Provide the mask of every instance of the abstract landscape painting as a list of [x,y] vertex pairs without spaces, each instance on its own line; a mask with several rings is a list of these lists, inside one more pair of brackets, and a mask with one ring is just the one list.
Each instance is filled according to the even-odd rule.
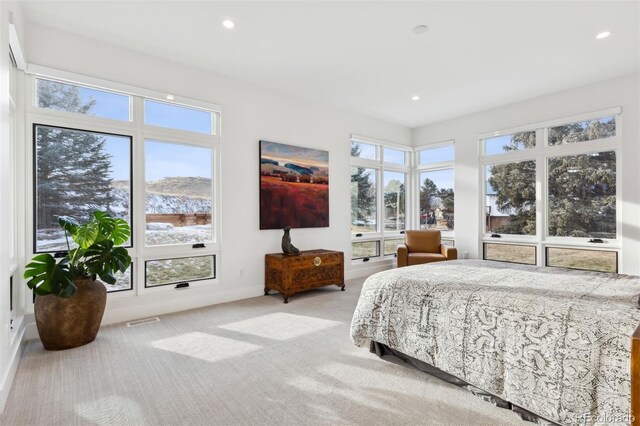
[[329,227],[329,172],[328,151],[300,147],[260,140],[260,229],[281,229],[287,226],[295,228]]

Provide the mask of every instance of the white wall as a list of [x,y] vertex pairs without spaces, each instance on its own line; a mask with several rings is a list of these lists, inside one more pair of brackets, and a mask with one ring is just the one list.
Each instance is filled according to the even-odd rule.
[[480,180],[478,135],[495,131],[621,106],[622,110],[622,151],[619,157],[622,162],[621,192],[622,202],[622,253],[620,264],[620,273],[640,274],[640,101],[640,75],[636,74],[579,88],[563,91],[510,105],[426,126],[412,129],[412,141],[415,146],[454,139],[456,146],[455,202],[456,220],[456,242],[459,252],[468,251],[472,258],[480,257],[481,216],[480,195],[481,187]]
[[[135,299],[109,301],[104,322],[111,322],[224,301],[260,295],[263,290],[265,253],[279,252],[282,230],[259,231],[259,198],[258,143],[261,139],[328,150],[330,161],[330,228],[296,229],[292,231],[293,243],[300,249],[326,248],[345,251],[347,272],[354,273],[349,264],[350,244],[350,134],[355,133],[379,139],[410,145],[410,130],[356,114],[290,98],[237,81],[128,50],[33,24],[29,24],[26,30],[26,53],[30,63],[217,104],[222,106],[222,236],[222,252],[218,266],[220,283],[214,294],[204,297],[192,290],[176,292],[176,296],[156,295],[145,297],[147,301],[160,303],[146,305]],[[244,278],[237,277],[239,268],[244,268]],[[213,45],[210,54],[216,54]]]

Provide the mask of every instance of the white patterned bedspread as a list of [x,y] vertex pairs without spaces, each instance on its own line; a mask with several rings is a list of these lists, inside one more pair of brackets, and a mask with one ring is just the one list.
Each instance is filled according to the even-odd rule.
[[640,321],[638,298],[640,294],[640,277],[536,267],[477,260],[456,260],[408,267],[375,274],[366,280],[351,324],[351,335],[355,344],[363,346],[374,340],[456,376],[475,386],[555,422],[563,424],[593,424],[609,420],[628,421],[630,401],[630,337]]

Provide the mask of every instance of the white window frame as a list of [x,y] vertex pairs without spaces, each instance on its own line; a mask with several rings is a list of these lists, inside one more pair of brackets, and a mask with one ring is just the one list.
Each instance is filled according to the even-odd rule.
[[[533,124],[486,133],[478,135],[479,163],[480,167],[479,176],[482,188],[480,192],[480,225],[479,252],[484,254],[484,243],[535,245],[537,249],[537,266],[546,266],[546,247],[569,248],[578,248],[599,251],[618,251],[618,270],[622,269],[621,263],[623,258],[620,254],[622,243],[622,163],[621,159],[622,145],[622,107],[616,107]],[[607,151],[614,151],[616,156],[616,237],[612,239],[604,239],[602,244],[588,243],[589,238],[547,236],[547,226],[548,220],[548,159],[558,157]],[[531,236],[500,234],[500,239],[492,238],[486,227],[485,209],[486,201],[486,165],[517,162],[519,161],[535,161],[536,167],[536,235]],[[549,128],[566,124],[603,118],[614,115],[616,122],[616,135],[608,138],[551,146],[548,142]],[[517,133],[525,131],[536,131],[536,146],[531,149],[503,153],[492,155],[485,155],[484,140],[495,136]]]
[[[219,105],[175,96],[170,102],[165,98],[168,94],[35,65],[28,65],[26,91],[26,146],[24,153],[27,166],[26,181],[26,212],[34,211],[33,169],[35,165],[33,155],[33,134],[34,124],[63,127],[132,136],[132,201],[131,212],[133,247],[127,249],[133,260],[132,289],[109,293],[109,298],[114,300],[183,290],[171,285],[145,287],[145,261],[185,257],[214,255],[215,278],[190,282],[189,288],[208,293],[214,291],[220,277],[221,231],[221,166],[220,146],[221,142],[221,109]],[[213,242],[205,244],[205,248],[194,249],[191,244],[163,246],[145,246],[145,162],[144,141],[149,139],[212,149],[212,204],[212,222]],[[88,116],[82,114],[36,107],[35,78],[58,81],[127,95],[131,97],[130,120],[126,121]],[[212,135],[148,125],[144,125],[144,98],[205,111],[212,113],[214,126]],[[35,238],[33,215],[27,214],[24,227],[28,242],[33,242]],[[27,260],[34,255],[33,244],[27,243],[25,252]],[[33,304],[27,303],[29,311],[33,313]]]
[[[9,214],[11,223],[6,224],[12,247],[8,250],[7,270],[1,272],[9,281],[13,278],[12,286],[13,308],[9,313],[9,344],[15,348],[22,338],[24,332],[25,296],[21,267],[24,257],[24,215],[22,209],[24,198],[24,182],[22,173],[24,164],[23,144],[19,142],[24,140],[25,113],[24,108],[25,101],[24,92],[24,72],[26,68],[23,51],[15,24],[9,23],[8,52],[13,60],[9,60],[8,86],[9,126],[8,133],[9,137],[7,157],[3,163],[3,167],[7,166],[8,179],[7,186],[7,199],[11,200],[12,210]],[[2,289],[3,293],[8,289]]]
[[[456,171],[455,162],[455,140],[448,140],[436,143],[421,145],[414,148],[414,162],[415,166],[413,172],[414,177],[413,200],[415,207],[412,212],[413,220],[416,225],[416,229],[420,229],[420,188],[422,183],[420,177],[421,173],[428,172],[434,172],[453,169],[454,177],[454,218],[455,216],[455,193],[455,175]],[[426,150],[447,147],[452,146],[454,150],[454,159],[447,161],[425,164],[420,165],[420,152]],[[441,230],[441,235],[442,239],[451,240],[455,242],[455,221],[454,223],[454,230]]]
[[[375,146],[378,160],[373,160],[350,156],[351,162],[349,167],[360,167],[374,170],[376,174],[376,231],[359,234],[351,234],[351,243],[374,241],[378,241],[379,247],[379,256],[353,259],[352,245],[350,245],[350,253],[352,264],[356,264],[388,260],[394,258],[395,254],[385,255],[384,244],[385,240],[404,238],[404,231],[412,228],[412,181],[413,151],[412,147],[359,135],[352,134],[349,143],[349,149],[354,141]],[[384,171],[396,172],[405,174],[405,230],[400,231],[385,231],[384,226]],[[384,162],[384,148],[388,148],[405,152],[405,165]],[[349,208],[349,222],[351,226],[351,208]],[[351,200],[348,205],[351,207]]]

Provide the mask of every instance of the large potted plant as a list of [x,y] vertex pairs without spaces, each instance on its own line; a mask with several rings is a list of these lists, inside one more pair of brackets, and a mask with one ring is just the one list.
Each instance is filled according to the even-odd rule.
[[[59,350],[77,347],[92,342],[97,335],[104,312],[107,292],[104,284],[98,278],[107,283],[115,284],[117,272],[125,272],[131,263],[131,258],[126,249],[120,246],[130,238],[130,227],[125,220],[112,217],[105,212],[95,211],[87,223],[79,224],[75,219],[68,217],[59,217],[59,224],[64,230],[68,251],[58,262],[51,254],[37,254],[26,267],[24,276],[30,289],[35,293],[35,318],[39,334],[46,350]],[[75,243],[73,249],[68,237]]]

